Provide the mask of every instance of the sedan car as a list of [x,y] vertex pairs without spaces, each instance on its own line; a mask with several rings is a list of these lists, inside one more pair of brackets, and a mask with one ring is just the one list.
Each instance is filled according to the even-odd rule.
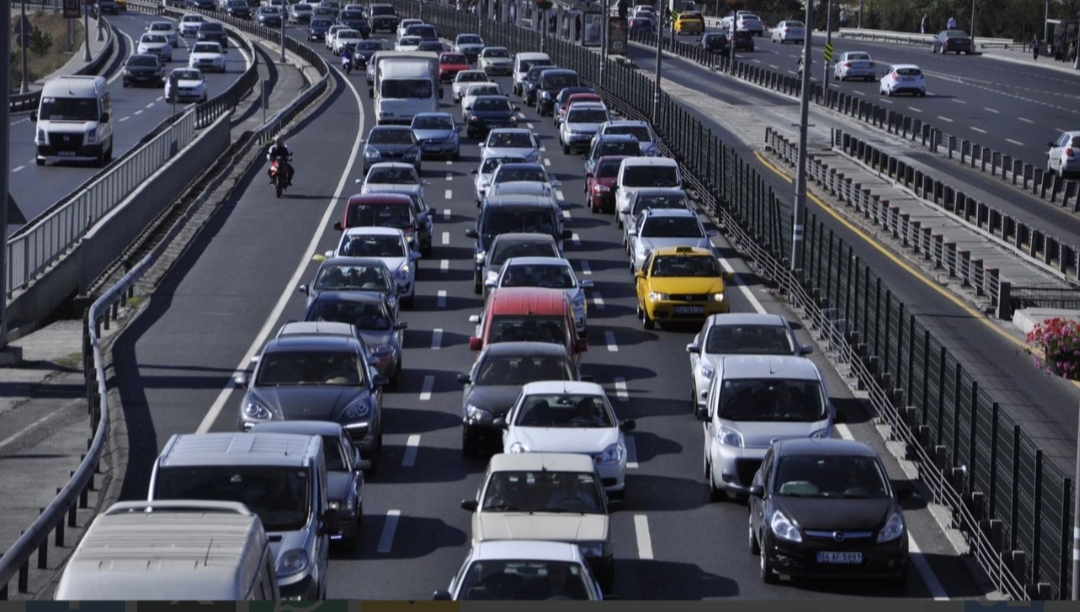
[[179,46],[179,38],[177,29],[173,22],[169,21],[155,21],[150,24],[147,29],[148,33],[164,35],[172,47],[175,48]]
[[469,70],[469,63],[465,55],[462,53],[452,51],[448,52],[443,51],[439,56],[439,67],[438,69],[439,79],[444,82],[453,82],[459,72]]
[[494,420],[506,417],[525,384],[542,381],[572,381],[583,380],[562,344],[531,342],[502,342],[486,345],[468,373],[459,374],[457,380],[465,385],[462,398],[462,453],[466,456],[479,457],[486,451],[502,448],[502,429],[494,426]]
[[906,584],[909,565],[909,539],[901,503],[914,495],[910,488],[894,489],[879,455],[872,447],[860,441],[828,439],[792,439],[774,442],[752,484],[749,505],[748,547],[751,554],[760,556],[760,575],[763,583],[777,583],[780,574],[796,577],[888,578],[900,586]]
[[250,20],[253,15],[251,7],[246,0],[228,0],[224,10],[229,16],[237,19]]
[[486,47],[480,54],[478,60],[478,68],[490,75],[511,75],[513,71],[513,59],[508,49],[504,47]]
[[584,454],[594,458],[605,490],[610,497],[622,498],[625,491],[625,478],[627,455],[624,433],[635,428],[635,420],[619,420],[603,388],[592,382],[546,381],[525,384],[507,419],[495,419],[494,425],[505,428],[503,436],[504,453],[540,452]]
[[473,600],[547,600],[552,599],[598,601],[603,600],[602,589],[592,576],[581,549],[574,543],[529,540],[504,540],[476,544],[470,550],[461,568],[456,572],[446,591],[436,591],[432,597],[436,600],[468,601]]
[[412,25],[423,24],[423,20],[419,19],[411,18],[403,19],[399,22],[396,33],[396,37],[399,39],[404,36],[406,31],[408,27]]
[[419,51],[419,46],[424,41],[418,36],[404,36],[399,39],[395,45],[394,50],[397,51]]
[[592,172],[586,176],[585,187],[587,205],[592,213],[597,213],[601,211],[610,212],[615,212],[615,200],[612,188],[618,175],[623,156],[607,156],[599,159]]
[[675,209],[688,210],[692,209],[689,198],[684,190],[680,188],[645,188],[632,192],[628,201],[618,210],[617,225],[623,229],[623,243],[629,255],[632,232],[635,231],[644,211],[651,209]]
[[466,122],[466,132],[468,137],[475,138],[486,135],[488,131],[495,128],[510,127],[516,127],[518,123],[516,114],[519,108],[512,104],[508,96],[483,95],[476,97],[467,115]]
[[575,102],[560,125],[559,132],[559,142],[565,155],[580,150],[588,151],[593,138],[600,126],[609,120],[610,116],[606,107],[603,103],[595,102]]
[[310,4],[306,2],[300,2],[290,5],[288,12],[288,20],[290,24],[310,23],[313,17],[314,11],[314,7]]
[[339,542],[347,552],[355,550],[359,543],[363,520],[363,490],[365,481],[363,470],[371,468],[371,462],[362,459],[360,451],[355,447],[340,424],[327,421],[286,421],[260,423],[251,428],[251,433],[286,433],[322,437],[326,471],[326,493],[329,507],[339,514],[339,528],[337,533],[331,535],[331,542]]
[[165,85],[164,67],[159,56],[152,54],[134,54],[128,58],[123,71],[123,86],[128,87],[134,85],[149,85],[155,87],[161,87]]
[[353,54],[353,60],[354,66],[366,68],[372,57],[378,52],[383,50],[383,44],[381,40],[368,38],[368,40],[363,40],[357,43],[352,50]]
[[354,48],[364,39],[360,31],[352,28],[344,28],[337,31],[334,37],[332,52],[335,56],[341,56],[346,46],[350,46]]
[[226,63],[225,54],[220,44],[216,42],[198,42],[193,45],[189,54],[188,68],[197,69],[205,73],[211,71],[223,73],[226,71]]
[[452,97],[452,101],[456,104],[460,103],[462,97],[464,96],[465,90],[470,84],[489,82],[489,78],[484,72],[477,70],[462,70],[457,73],[451,87]]
[[650,209],[643,212],[637,227],[631,235],[631,273],[636,275],[646,261],[647,255],[652,251],[669,247],[686,246],[712,250],[710,238],[718,233],[714,230],[706,231],[694,210],[660,209]]
[[909,93],[915,96],[925,97],[926,91],[926,81],[922,71],[918,66],[909,64],[895,65],[879,80],[879,94],[891,96],[898,93]]
[[659,145],[661,141],[647,121],[619,119],[611,120],[600,126],[594,139],[594,143],[601,138],[617,135],[631,135],[640,142],[641,156],[660,156]]
[[167,103],[189,101],[204,102],[208,99],[206,79],[198,69],[184,68],[175,68],[165,82],[164,96]]
[[367,39],[371,32],[371,27],[364,13],[360,10],[347,8],[341,11],[338,17],[338,23],[347,27],[360,33],[362,39]]
[[173,59],[172,46],[165,34],[151,33],[146,33],[141,36],[137,46],[137,53],[141,55],[149,54],[158,56],[162,62],[171,62]]
[[402,350],[403,330],[407,328],[407,323],[399,322],[381,294],[361,292],[336,292],[328,291],[319,294],[306,309],[304,320],[346,323],[353,325],[359,333],[378,373],[387,378],[391,387],[395,387],[402,371]]
[[674,24],[674,30],[677,35],[692,34],[700,34],[704,32],[705,26],[704,19],[701,13],[696,11],[684,11],[676,16]]
[[182,16],[179,23],[179,29],[180,35],[185,37],[196,35],[200,25],[205,21],[204,17],[200,14],[191,14],[189,13]]
[[422,156],[421,146],[410,126],[378,125],[371,128],[367,137],[364,141],[363,155],[364,159],[364,172],[368,173],[374,165],[387,162],[399,162],[411,165],[419,175],[421,170]]
[[730,301],[725,292],[727,274],[722,270],[714,253],[709,249],[686,247],[671,247],[658,249],[649,253],[636,277],[636,292],[637,314],[646,330],[652,330],[657,323],[700,321],[716,313],[729,313]]
[[536,163],[501,163],[494,171],[488,192],[489,196],[496,195],[497,189],[501,184],[521,183],[535,183],[541,185],[545,188],[543,192],[531,194],[554,198],[556,194],[556,189],[562,185],[561,181],[553,179],[542,164]]
[[499,96],[503,95],[501,87],[498,83],[490,82],[468,84],[465,88],[460,102],[461,108],[462,121],[467,121],[469,113],[478,97],[488,95]]
[[797,44],[803,44],[805,39],[805,26],[802,21],[780,21],[771,31],[771,42],[783,44],[790,42]]
[[558,289],[566,293],[572,304],[578,335],[582,337],[587,336],[587,303],[584,289],[590,288],[594,285],[591,280],[579,281],[569,261],[559,257],[512,257],[505,261],[497,278],[490,280],[485,279],[485,290],[490,291],[503,287],[536,287]]
[[491,184],[491,179],[499,165],[503,163],[526,163],[527,159],[523,156],[514,154],[508,155],[490,154],[485,150],[479,168],[472,170],[471,174],[475,175],[474,184],[474,194],[477,207],[479,207],[486,196]]
[[536,257],[549,257],[560,258],[559,246],[554,237],[548,234],[536,233],[506,233],[495,236],[482,260],[477,262],[478,270],[474,284],[475,293],[479,294],[483,293],[485,300],[489,294],[489,283],[496,282],[506,261],[511,258]]
[[755,48],[755,44],[752,33],[748,30],[742,29],[736,29],[733,36],[730,30],[727,32],[729,48],[733,43],[735,51],[739,51],[754,52]]
[[[425,185],[427,181],[422,181],[414,166],[405,163],[395,162],[381,162],[372,165],[365,176],[360,182],[362,184],[361,193],[367,193],[391,190],[393,186],[402,185]],[[424,197],[424,193],[421,188],[419,196]]]
[[933,45],[932,53],[943,53],[954,52],[957,54],[964,53],[970,55],[974,50],[972,41],[970,37],[966,32],[958,30],[945,30],[936,35]]
[[327,30],[327,31],[324,37],[324,42],[326,49],[332,51],[334,47],[334,38],[338,32],[346,28],[347,27],[336,23]]
[[868,81],[874,80],[876,73],[876,64],[872,59],[869,53],[860,51],[844,52],[840,55],[833,67],[833,76],[835,80],[844,81],[850,79],[862,79]]
[[414,116],[411,126],[415,141],[420,148],[422,156],[441,156],[454,161],[458,160],[460,156],[460,142],[458,134],[460,130],[451,114],[442,112],[434,112],[430,113],[419,113]]
[[527,163],[536,163],[540,161],[540,145],[534,133],[526,128],[498,128],[490,131],[485,141],[480,144],[485,157],[492,156],[522,156]]
[[339,257],[372,257],[381,259],[393,275],[398,287],[398,294],[404,307],[411,307],[415,295],[416,261],[421,258],[421,254],[410,247],[403,231],[399,229],[382,227],[358,227],[349,229],[344,232],[336,249],[325,253],[326,258]]
[[334,24],[331,18],[325,17],[312,17],[308,30],[308,41],[326,40],[329,31]]
[[297,291],[307,296],[305,310],[322,292],[363,292],[381,295],[396,316],[399,309],[397,285],[390,270],[382,259],[371,257],[335,257],[323,259],[310,284],[300,284]]
[[593,88],[581,85],[576,86],[567,87],[562,90],[555,96],[554,105],[553,120],[556,126],[565,115],[570,102],[570,97],[579,94],[590,94],[594,97],[578,99],[590,99],[597,102],[602,102],[603,100],[596,92]]
[[627,134],[608,134],[595,138],[588,153],[584,155],[584,175],[595,174],[595,166],[602,157],[634,157],[640,155],[641,145],[634,136]]
[[461,53],[467,57],[469,62],[476,62],[481,52],[486,47],[483,39],[477,34],[464,33],[456,36],[452,48],[454,52]]
[[1048,173],[1055,174],[1064,177],[1080,173],[1080,130],[1062,133],[1057,140],[1048,143],[1049,148],[1047,166]]
[[228,48],[228,33],[220,22],[207,21],[200,24],[196,34],[196,40],[199,42],[215,42],[219,44],[221,49],[224,50]]
[[280,28],[282,25],[283,13],[281,8],[274,6],[262,6],[256,11],[255,18],[259,25],[270,28]]

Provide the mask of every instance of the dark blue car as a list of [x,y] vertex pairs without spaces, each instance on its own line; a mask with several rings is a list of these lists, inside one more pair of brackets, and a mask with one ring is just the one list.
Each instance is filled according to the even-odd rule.
[[332,20],[328,18],[313,18],[308,29],[308,41],[324,40],[329,29],[334,25]]
[[263,6],[256,13],[256,18],[260,26],[272,28],[281,28],[283,16],[280,7],[270,6]]
[[467,117],[466,126],[467,137],[478,138],[487,134],[489,130],[496,128],[511,127],[518,127],[518,121],[515,113],[520,109],[516,106],[512,105],[508,96],[502,95],[486,95],[477,97]]
[[338,19],[338,23],[352,29],[359,31],[365,40],[371,35],[371,27],[369,22],[363,12],[351,10],[341,12]]

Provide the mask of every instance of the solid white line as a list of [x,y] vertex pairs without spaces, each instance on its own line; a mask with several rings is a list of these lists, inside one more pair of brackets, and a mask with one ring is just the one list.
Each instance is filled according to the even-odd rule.
[[853,92],[857,94],[858,95],[864,96],[868,95],[864,92],[856,90],[856,91]]
[[626,465],[627,469],[638,469],[639,465],[637,461],[636,450],[636,445],[633,436],[628,435],[623,439],[625,440],[627,456],[627,461]]
[[543,158],[543,162],[546,167],[550,167],[551,166],[551,162],[549,158]]
[[24,169],[25,167],[23,164],[12,169],[12,172],[18,172]]
[[594,306],[599,310],[604,310],[605,306],[605,303],[602,296],[599,292],[593,292],[592,299]]
[[625,402],[629,401],[626,380],[622,377],[614,377],[614,383],[618,400],[621,402]]
[[947,122],[952,123],[953,121],[952,119],[942,116],[938,116],[937,118]]
[[984,107],[984,110],[996,114],[1000,114],[1000,112],[994,109],[986,107]]
[[1006,139],[1006,141],[1019,146],[1024,146],[1024,143],[1011,139]]
[[446,304],[447,292],[446,290],[439,290],[437,293],[437,308],[445,308]]
[[592,273],[591,269],[587,261],[581,259],[580,266],[582,270],[583,275],[591,275]]
[[644,515],[634,515],[634,521],[636,534],[637,546],[640,559],[653,559],[653,553],[647,517]]
[[1033,124],[1034,122],[1031,120],[1026,118],[1020,117],[1017,118],[1017,119],[1024,122],[1029,124]]
[[441,347],[441,342],[443,333],[443,329],[437,328],[433,330],[431,346],[432,350],[439,350]]
[[895,103],[891,100],[886,100],[882,99],[884,100],[880,100],[880,102],[885,103],[891,104]]
[[443,259],[440,263],[440,270],[443,274],[444,273],[448,272],[449,266],[449,261],[445,259]]
[[444,209],[443,212],[443,219],[444,221],[448,221],[452,218],[452,213],[451,209]]
[[415,464],[418,448],[420,441],[420,435],[413,434],[409,436],[406,443],[406,447],[402,463],[402,467],[413,467]]
[[52,412],[32,423],[24,428],[1,441],[0,442],[0,449],[1,449],[9,445],[19,438],[28,433],[32,430],[61,413],[62,412],[58,410]]
[[987,131],[976,127],[971,126],[970,129],[986,135]]
[[581,241],[580,237],[577,233],[573,233],[572,235],[572,239],[575,245],[576,246],[580,246]]
[[[346,79],[345,82],[352,92],[359,112],[359,120],[352,151],[339,180],[334,196],[329,201],[316,231],[306,249],[292,277],[286,284],[286,288],[247,352],[236,368],[237,372],[244,371],[273,329],[274,325],[295,293],[295,288],[301,281],[327,228],[331,227],[330,220],[334,214],[338,203],[348,183],[361,148],[366,119],[361,98],[354,85]],[[196,431],[196,433],[206,433],[218,418],[233,390],[233,383],[231,382],[220,393]]]
[[837,432],[843,440],[854,440],[855,438],[846,424],[836,424],[835,428]]
[[[565,197],[562,191],[560,190],[556,190],[556,194],[558,202],[559,201],[564,201]],[[567,218],[569,218],[569,214],[567,212]]]
[[932,570],[910,532],[908,533],[910,560],[914,564],[932,598],[937,601],[945,601],[949,600],[947,593]]
[[420,401],[427,401],[431,399],[431,395],[434,383],[434,375],[426,375],[423,380],[420,396]]
[[[769,64],[769,67],[775,70],[778,70],[779,68],[777,65],[773,64]],[[757,61],[756,59],[755,61]]]
[[387,512],[386,521],[384,524],[377,550],[378,553],[389,553],[392,547],[394,537],[401,513],[400,510],[391,510]]
[[542,152],[546,152],[546,146],[542,145],[539,147],[539,151]]
[[452,199],[452,190],[448,189],[446,190],[445,191],[445,199],[449,200]]
[[445,245],[449,244],[450,240],[450,233],[448,232],[442,232],[442,244]]
[[613,332],[609,330],[610,331],[605,331],[605,338],[607,346],[609,352],[618,352],[618,348],[615,337]]

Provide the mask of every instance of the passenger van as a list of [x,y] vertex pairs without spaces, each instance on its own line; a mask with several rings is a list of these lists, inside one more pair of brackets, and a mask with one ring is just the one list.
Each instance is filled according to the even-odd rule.
[[66,564],[54,596],[57,601],[144,600],[181,601],[195,599],[219,601],[277,600],[279,596],[272,549],[259,517],[241,503],[213,501],[118,502],[95,518]]
[[[321,437],[278,433],[207,433],[172,435],[154,464],[149,487],[149,501],[170,500],[217,500],[243,503],[261,518],[272,549],[281,599],[320,600],[325,598],[327,590],[327,571],[330,535],[338,532],[338,513],[328,505],[327,474]],[[203,594],[196,588],[183,599]]]
[[493,289],[487,300],[482,314],[471,316],[469,321],[476,324],[476,333],[470,340],[470,349],[479,353],[486,345],[503,342],[550,342],[565,346],[575,367],[580,369],[583,353],[587,351],[587,338],[578,337],[576,320],[571,302],[565,291],[557,289],[522,287],[503,287]]
[[103,76],[82,76],[70,75],[56,77],[46,82],[42,90],[38,111],[30,114],[30,120],[36,124],[35,131],[36,163],[40,166],[49,161],[67,161],[92,162],[98,167],[103,167],[113,159],[113,136],[112,105],[108,84]]
[[683,178],[677,161],[673,159],[664,157],[649,157],[638,156],[623,158],[617,177],[611,188],[615,193],[615,205],[617,212],[629,206],[632,194],[642,188],[682,188]]
[[474,228],[466,229],[466,236],[475,239],[474,256],[474,285],[483,287],[482,271],[484,267],[486,251],[498,235],[509,233],[539,233],[552,236],[556,242],[561,256],[563,252],[563,240],[573,237],[571,231],[563,228],[563,213],[557,202],[552,198],[543,196],[514,194],[501,196],[485,197]]
[[513,77],[513,90],[514,94],[520,96],[523,94],[522,83],[530,68],[534,66],[552,66],[553,63],[548,53],[528,52],[516,54],[514,58]]

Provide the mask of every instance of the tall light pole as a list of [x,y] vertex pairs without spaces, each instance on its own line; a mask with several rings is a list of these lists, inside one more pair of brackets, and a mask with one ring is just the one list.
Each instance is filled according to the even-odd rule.
[[100,42],[104,41],[103,16],[103,14],[99,7],[97,16],[96,39],[99,43]]
[[21,22],[20,26],[21,38],[20,44],[21,50],[21,80],[20,93],[25,94],[29,92],[28,71],[27,46],[27,39],[30,33],[26,29],[27,18],[26,15],[26,0],[21,0]]
[[[83,6],[84,22],[84,62],[91,62],[92,58],[90,48],[89,21],[88,23],[89,9],[89,5],[85,4]],[[100,6],[98,9],[98,18],[101,18]]]
[[[9,104],[0,105],[0,161],[0,198],[3,208],[0,212],[0,236],[5,244],[0,245],[0,354],[7,348],[6,302],[7,294],[6,259],[7,217],[9,202],[9,188],[10,158],[9,143],[10,137],[9,114]],[[0,23],[11,24],[11,2],[0,2]],[[0,74],[0,85],[6,91],[10,91],[10,70],[2,70]],[[3,52],[6,61],[6,65],[10,66],[10,44],[4,44]]]
[[[600,53],[599,76],[600,87],[604,87],[605,83],[605,69],[607,57],[608,45],[608,35],[610,10],[607,0],[601,0],[601,48]],[[581,31],[582,42],[585,34]]]
[[801,77],[801,95],[798,152],[798,165],[795,186],[795,195],[793,205],[793,237],[791,261],[792,272],[802,268],[801,254],[803,237],[802,212],[806,207],[807,160],[808,114],[810,91],[810,79],[812,60],[811,50],[813,15],[813,0],[806,0],[805,29],[803,52],[804,57]]
[[654,126],[659,125],[660,115],[661,87],[662,42],[663,36],[663,26],[666,16],[663,10],[662,2],[658,0],[657,5],[657,10],[658,22],[657,26],[655,72],[655,77],[653,107],[652,120]]
[[972,5],[970,27],[971,31],[970,33],[971,45],[971,49],[975,51],[976,21],[975,23],[976,15],[976,0],[972,0]]
[[[831,26],[832,4],[832,0],[828,0],[826,20],[826,48],[831,50]],[[828,70],[829,72],[829,58],[823,59],[823,93],[827,92],[829,85]],[[804,28],[804,39],[806,36],[806,28]],[[813,27],[808,23],[807,28]],[[809,2],[812,0],[805,0]]]
[[286,21],[284,12],[285,6],[283,3],[282,10],[280,32],[280,60],[282,64],[286,64],[286,42],[285,25]]
[[[1080,70],[1080,22],[1078,22],[1077,33],[1076,55],[1074,59],[1074,69]],[[1076,486],[1080,487],[1080,482],[1078,482]]]

